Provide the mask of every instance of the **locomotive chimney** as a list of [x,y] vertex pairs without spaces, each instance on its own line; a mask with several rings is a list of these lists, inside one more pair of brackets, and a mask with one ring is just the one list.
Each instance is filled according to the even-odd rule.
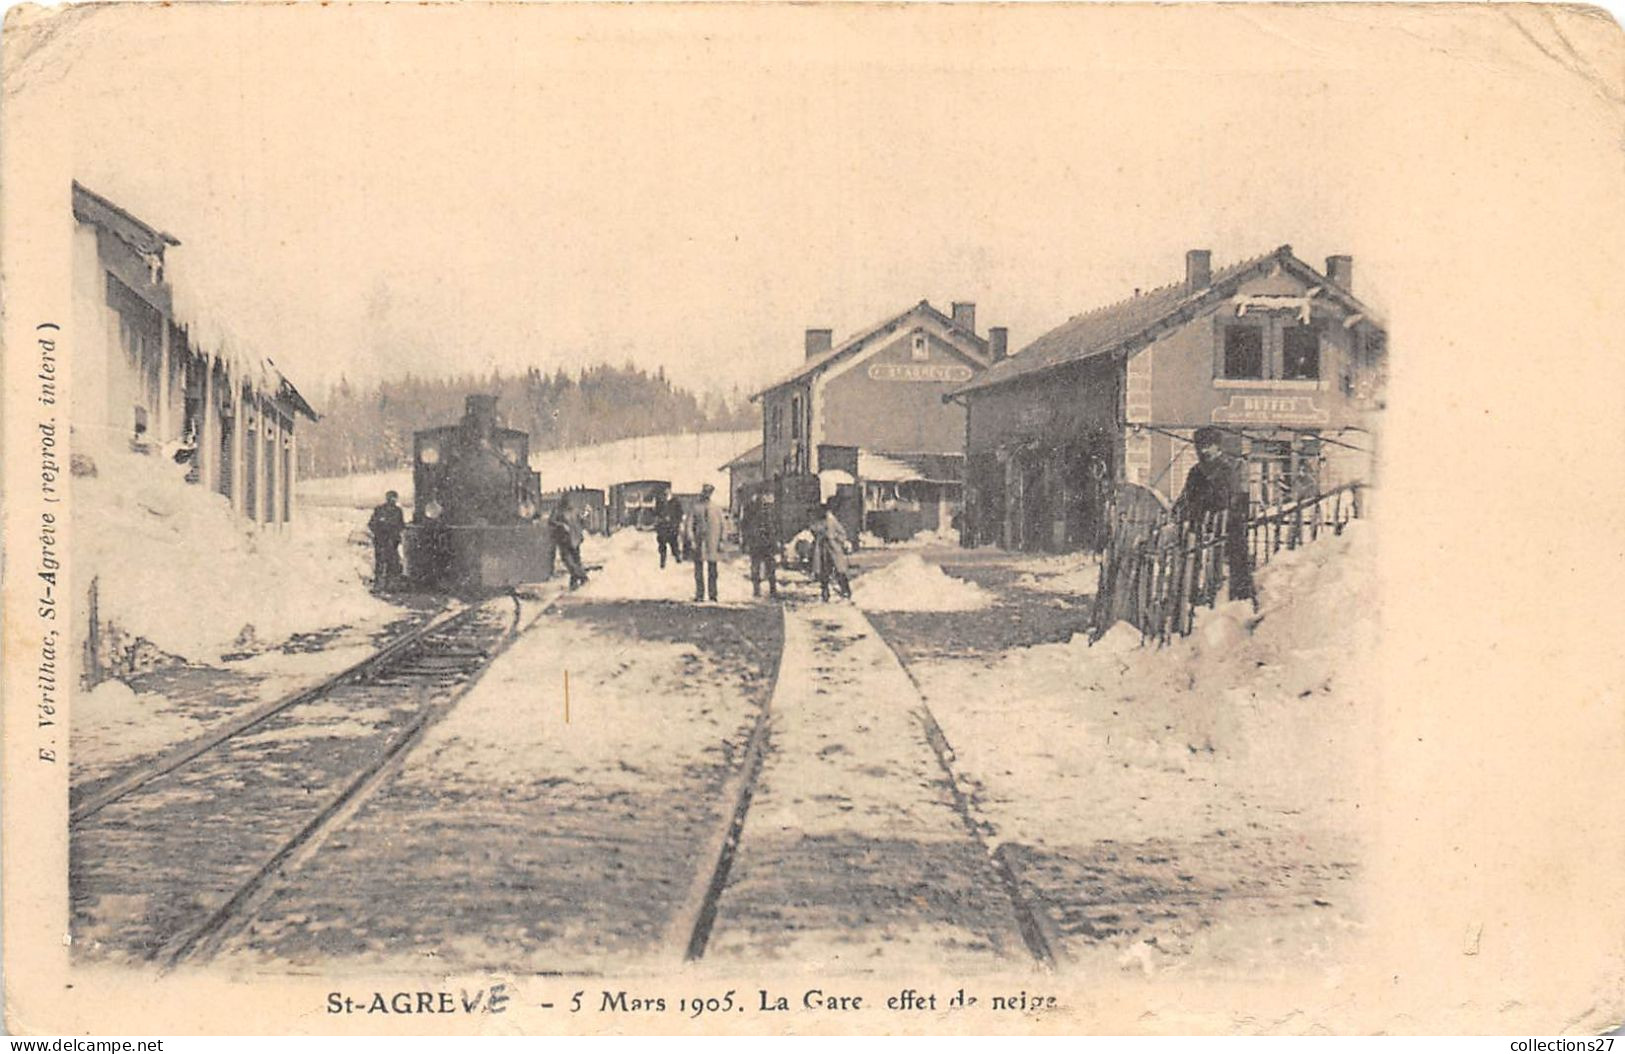
[[478,394],[468,394],[465,400],[465,427],[475,435],[490,435],[495,427],[495,408],[498,398],[492,395]]
[[805,356],[807,360],[811,360],[829,352],[832,347],[832,329],[813,329],[809,328],[805,332]]

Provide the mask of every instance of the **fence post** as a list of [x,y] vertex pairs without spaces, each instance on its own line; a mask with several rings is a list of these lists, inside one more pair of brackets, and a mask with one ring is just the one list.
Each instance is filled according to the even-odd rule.
[[84,662],[85,688],[95,688],[102,679],[99,658],[100,645],[99,614],[99,577],[93,576],[89,586],[87,607],[88,611],[88,630],[86,638]]

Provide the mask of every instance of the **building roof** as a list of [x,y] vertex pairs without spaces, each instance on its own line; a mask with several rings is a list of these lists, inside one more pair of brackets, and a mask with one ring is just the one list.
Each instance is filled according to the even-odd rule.
[[1380,327],[1372,312],[1351,295],[1292,254],[1290,245],[1283,245],[1272,251],[1213,271],[1208,287],[1191,292],[1182,280],[1076,316],[948,394],[949,399],[1108,354],[1131,352],[1230,296],[1245,282],[1281,267],[1320,287],[1322,293],[1354,312],[1368,316]]
[[166,247],[181,244],[176,237],[152,227],[113,202],[91,191],[74,181],[72,185],[72,208],[76,220],[94,225],[113,234],[139,254],[162,256]]
[[738,467],[744,467],[754,463],[759,466],[763,456],[763,444],[757,444],[719,467],[722,471]]
[[928,300],[923,299],[904,311],[861,331],[822,355],[802,362],[789,374],[767,385],[750,396],[752,402],[775,389],[804,379],[821,372],[856,353],[876,338],[896,332],[910,317],[920,314],[939,323],[952,332],[967,339],[986,361],[987,340],[955,325],[952,319],[931,305]]
[[865,481],[886,482],[918,481],[939,482],[960,482],[963,477],[963,455],[953,454],[874,452],[860,448],[858,455],[858,476]]

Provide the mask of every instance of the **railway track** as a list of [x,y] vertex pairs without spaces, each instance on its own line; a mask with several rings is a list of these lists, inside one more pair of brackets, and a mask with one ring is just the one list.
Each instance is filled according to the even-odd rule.
[[110,940],[128,957],[151,960],[166,968],[210,955],[253,915],[254,909],[387,779],[426,730],[463,695],[521,630],[522,603],[513,595],[454,609],[397,638],[365,660],[302,692],[264,706],[119,778],[72,809],[70,816],[70,873],[77,939]]
[[[901,659],[857,608],[790,604],[782,612],[782,649],[763,626],[676,609],[697,628],[720,626],[767,683],[708,718],[729,744],[712,762],[678,747],[658,784],[634,768],[618,779],[612,754],[589,776],[566,722],[523,742],[480,741],[446,754],[442,729],[424,763],[391,780],[410,751],[514,637],[519,612],[502,600],[446,614],[321,685],[261,709],[118,780],[73,810],[75,939],[109,940],[127,955],[166,967],[241,954],[305,961],[406,945],[448,953],[463,933],[478,934],[539,970],[592,970],[648,954],[725,962],[795,957],[798,941],[847,950],[868,970],[891,955],[994,967],[1022,959],[1053,967],[1058,943],[1003,851],[991,846],[973,795],[956,773],[953,751]],[[588,663],[596,630],[567,618],[550,630],[549,663]],[[685,631],[660,625],[658,605],[630,620],[679,641]],[[591,677],[576,664],[579,685],[613,683],[618,657]],[[650,717],[687,706],[675,696],[641,703]],[[527,668],[525,677],[550,686],[562,671]],[[583,695],[576,720],[609,700]],[[447,728],[470,726],[467,706]],[[445,933],[436,913],[462,921]]]
[[[726,829],[716,841],[710,870],[683,944],[686,959],[697,960],[720,943],[724,957],[788,950],[803,937],[837,948],[876,939],[909,943],[909,930],[921,934],[911,952],[937,953],[928,946],[946,930],[955,955],[968,946],[1001,959],[1024,954],[1046,970],[1055,966],[1058,943],[1045,916],[1033,905],[1010,861],[988,841],[989,827],[979,819],[974,798],[954,769],[954,752],[901,657],[856,608],[837,607],[822,617],[787,607],[786,643],[797,667],[810,657],[818,685],[785,684],[782,657],[776,690],[753,731],[732,792],[734,803]],[[870,667],[865,690],[880,688],[869,698],[843,695],[841,653],[850,648],[856,664]]]

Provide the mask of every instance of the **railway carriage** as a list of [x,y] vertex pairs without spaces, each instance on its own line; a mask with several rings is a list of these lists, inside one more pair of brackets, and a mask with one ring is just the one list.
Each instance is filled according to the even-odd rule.
[[671,490],[671,482],[664,480],[634,480],[615,483],[610,486],[608,498],[609,508],[608,516],[611,530],[626,527],[653,529],[658,516],[658,506]]
[[466,593],[492,592],[551,577],[554,559],[552,540],[541,517],[540,476],[529,467],[528,433],[497,425],[495,396],[468,395],[463,418],[457,424],[418,431],[414,435],[414,509],[404,535],[407,580],[420,589]]

